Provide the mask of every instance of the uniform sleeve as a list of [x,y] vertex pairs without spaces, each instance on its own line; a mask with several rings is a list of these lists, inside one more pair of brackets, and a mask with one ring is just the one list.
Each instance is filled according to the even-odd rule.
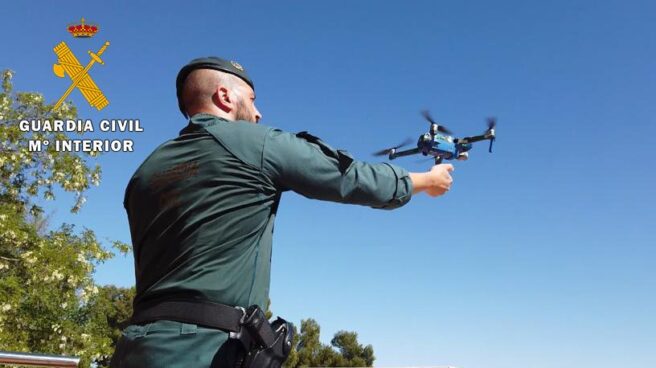
[[306,197],[316,199],[352,204],[366,205],[374,208],[391,209],[403,206],[411,199],[413,188],[407,170],[387,163],[371,164],[356,160],[345,151],[334,149],[319,139],[305,132],[293,134],[274,129],[266,136],[263,153],[263,172],[282,190],[292,190]]

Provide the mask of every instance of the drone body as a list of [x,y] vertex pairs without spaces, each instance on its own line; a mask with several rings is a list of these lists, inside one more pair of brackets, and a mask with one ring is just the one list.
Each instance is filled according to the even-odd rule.
[[488,128],[486,132],[481,135],[462,138],[454,138],[449,130],[434,121],[426,110],[423,114],[430,124],[429,132],[422,135],[418,139],[416,148],[401,151],[397,150],[406,143],[374,153],[376,155],[388,155],[390,160],[400,157],[408,156],[416,154],[421,154],[425,156],[432,156],[435,160],[435,164],[439,164],[444,160],[454,160],[452,159],[464,160],[468,159],[468,152],[473,147],[472,143],[484,140],[490,140],[489,152],[492,152],[492,144],[496,138],[495,133],[496,120],[493,118],[488,118]]

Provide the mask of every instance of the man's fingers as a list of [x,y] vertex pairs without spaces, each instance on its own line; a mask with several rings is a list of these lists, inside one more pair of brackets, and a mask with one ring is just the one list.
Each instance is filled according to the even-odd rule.
[[439,164],[432,167],[432,170],[438,170],[442,168],[442,167],[448,171],[449,172],[450,172],[454,171],[455,167],[451,164]]
[[450,173],[454,171],[454,166],[451,164],[439,164],[432,167],[430,171],[431,182],[430,187],[427,191],[428,194],[433,197],[442,195],[449,191],[453,183],[453,179]]

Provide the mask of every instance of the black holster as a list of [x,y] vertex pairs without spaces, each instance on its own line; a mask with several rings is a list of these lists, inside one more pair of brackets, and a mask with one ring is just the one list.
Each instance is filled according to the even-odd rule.
[[266,318],[262,310],[256,305],[252,305],[246,311],[243,319],[241,323],[241,328],[239,332],[230,332],[230,339],[238,341],[243,349],[244,354],[233,363],[232,367],[239,368],[277,368],[281,367],[291,351],[293,335],[293,329],[292,324],[279,317],[270,324]]

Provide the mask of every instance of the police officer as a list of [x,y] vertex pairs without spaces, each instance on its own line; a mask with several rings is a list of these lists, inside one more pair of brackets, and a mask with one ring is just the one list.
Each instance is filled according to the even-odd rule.
[[180,70],[176,82],[179,109],[189,122],[177,137],[162,144],[136,170],[125,191],[124,204],[129,220],[135,264],[136,293],[132,323],[124,329],[112,361],[113,367],[194,367],[229,366],[245,354],[244,345],[227,343],[244,322],[244,308],[255,306],[265,310],[268,297],[273,226],[281,194],[290,189],[308,198],[362,205],[382,209],[395,209],[407,203],[413,194],[424,192],[434,197],[444,194],[451,186],[451,164],[436,165],[429,172],[411,173],[400,167],[387,163],[371,164],[356,160],[347,151],[337,150],[307,132],[292,134],[258,124],[262,116],[255,106],[254,83],[240,64],[215,57],[194,59]]

